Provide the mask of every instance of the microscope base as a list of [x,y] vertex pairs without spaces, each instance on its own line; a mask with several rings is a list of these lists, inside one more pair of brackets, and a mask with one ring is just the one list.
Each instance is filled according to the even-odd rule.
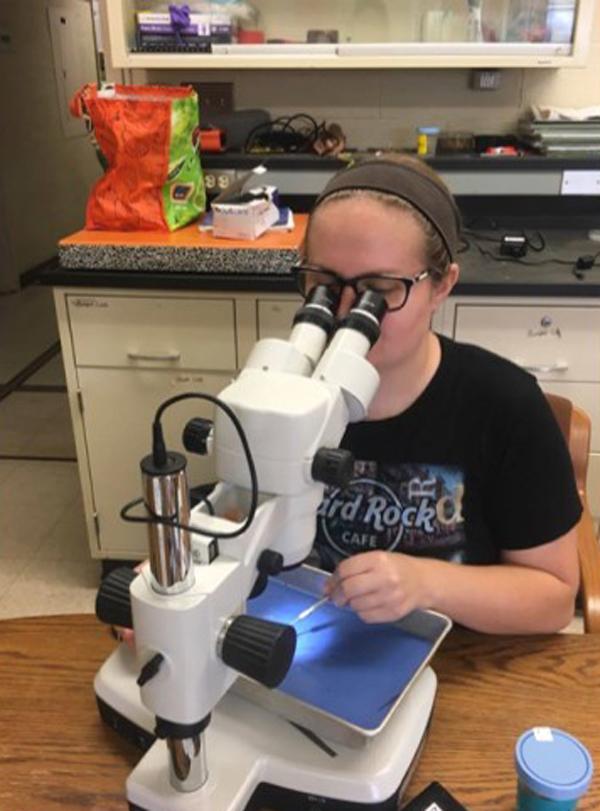
[[435,696],[437,679],[429,667],[419,676],[381,733],[360,748],[350,748],[326,741],[313,740],[286,720],[229,692],[216,707],[204,736],[209,776],[203,788],[191,793],[179,793],[170,786],[168,755],[165,740],[152,741],[154,718],[140,702],[133,654],[122,644],[108,659],[97,674],[94,685],[102,717],[112,726],[142,748],[150,747],[127,779],[126,791],[131,811],[258,811],[260,807],[284,808],[288,811],[306,811],[316,805],[323,811],[360,810],[387,811],[395,808],[417,762],[427,729]]

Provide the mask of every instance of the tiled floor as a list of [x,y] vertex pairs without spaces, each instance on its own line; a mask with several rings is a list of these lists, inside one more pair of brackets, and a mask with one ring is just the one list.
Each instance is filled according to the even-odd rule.
[[[90,559],[76,461],[74,445],[66,393],[55,389],[65,384],[60,356],[55,356],[25,382],[23,388],[0,400],[0,458],[0,470],[0,618],[61,613],[93,612],[96,592],[100,577],[101,563]],[[48,289],[28,288],[13,296],[0,297],[0,385],[12,378],[50,347],[57,339],[52,302]],[[576,618],[566,632],[582,632],[581,618]],[[31,390],[31,386],[52,387],[46,390]]]
[[11,295],[0,295],[0,384],[7,382],[31,362],[58,340],[58,335],[51,288],[37,286],[30,286]]
[[[66,392],[55,390],[65,384],[61,358],[58,354],[24,382],[25,389],[15,391],[0,401],[0,457],[0,488],[0,618],[58,613],[93,612],[96,592],[100,576],[100,562],[90,559]],[[16,295],[0,297],[0,384],[7,383],[58,340],[50,290],[30,286]],[[51,387],[45,390],[29,390],[33,387]]]

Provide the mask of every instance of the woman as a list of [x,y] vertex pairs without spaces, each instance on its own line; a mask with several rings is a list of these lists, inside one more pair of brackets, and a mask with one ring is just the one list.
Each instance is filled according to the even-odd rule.
[[380,336],[368,356],[382,377],[366,421],[349,426],[342,444],[356,454],[355,479],[344,492],[328,489],[319,513],[315,550],[323,567],[334,571],[327,592],[338,605],[349,605],[367,622],[395,621],[417,607],[439,610],[465,626],[489,633],[534,633],[559,631],[572,618],[579,580],[575,528],[581,512],[569,455],[557,424],[534,377],[494,354],[438,336],[431,329],[432,316],[457,283],[460,218],[452,196],[439,177],[422,162],[411,158],[380,158],[343,170],[329,182],[311,214],[300,265],[294,270],[302,292],[317,284],[331,284],[340,294],[340,317],[350,309],[357,293],[369,287],[385,293],[388,306]]

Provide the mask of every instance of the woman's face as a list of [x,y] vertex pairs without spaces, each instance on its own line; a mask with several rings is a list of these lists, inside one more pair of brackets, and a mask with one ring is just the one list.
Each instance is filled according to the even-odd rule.
[[[361,197],[326,202],[313,216],[307,247],[306,262],[331,270],[346,279],[369,273],[386,273],[406,277],[414,277],[427,267],[424,248],[425,238],[421,228],[408,212],[388,206],[378,201]],[[383,319],[380,337],[369,353],[369,359],[381,373],[400,365],[418,350],[429,333],[432,315],[441,302],[445,299],[455,280],[454,276],[446,281],[434,285],[429,277],[413,285],[406,303],[402,309],[390,312]],[[345,288],[340,305],[340,314],[345,314],[353,303],[354,294],[351,288]]]

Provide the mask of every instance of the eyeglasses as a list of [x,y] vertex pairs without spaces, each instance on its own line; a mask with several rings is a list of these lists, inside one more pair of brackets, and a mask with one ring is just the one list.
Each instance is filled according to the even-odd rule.
[[350,279],[343,278],[334,272],[314,265],[299,263],[291,268],[298,290],[305,299],[315,287],[322,285],[326,286],[336,298],[340,297],[345,287],[350,287],[357,297],[366,291],[375,291],[384,297],[387,305],[388,312],[398,310],[405,306],[411,289],[414,285],[430,275],[430,270],[426,269],[412,277],[403,277],[382,273],[372,273],[356,276]]

